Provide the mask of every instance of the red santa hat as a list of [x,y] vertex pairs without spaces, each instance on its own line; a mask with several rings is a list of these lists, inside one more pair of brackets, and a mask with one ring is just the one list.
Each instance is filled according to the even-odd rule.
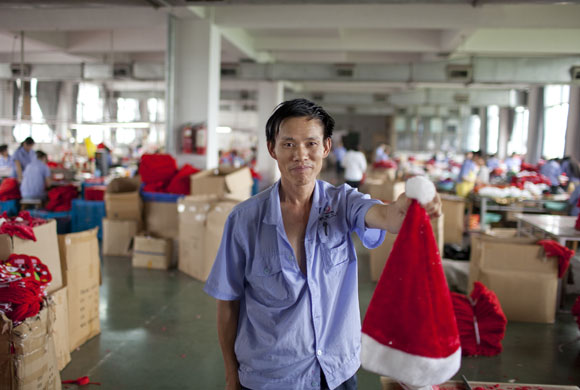
[[414,177],[406,182],[406,196],[413,199],[376,288],[363,322],[361,359],[363,368],[381,375],[388,376],[409,387],[418,388],[440,384],[450,379],[460,369],[461,357],[460,340],[450,294],[444,274],[439,252],[428,216],[421,204],[426,204],[433,200],[436,192],[432,183],[424,177]]

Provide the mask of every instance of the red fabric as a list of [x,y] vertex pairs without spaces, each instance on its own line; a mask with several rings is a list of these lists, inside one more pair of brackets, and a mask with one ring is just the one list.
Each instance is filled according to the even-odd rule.
[[502,341],[505,335],[507,320],[495,293],[487,288],[480,282],[475,282],[473,291],[469,297],[455,293],[451,293],[456,318],[460,336],[462,350],[462,354],[468,356],[494,356],[502,352]]
[[572,315],[576,317],[576,321],[580,330],[580,295],[576,300],[573,306],[572,311]]
[[90,380],[88,376],[84,376],[73,380],[64,380],[60,383],[65,384],[75,384],[80,386],[87,385],[91,384],[100,386],[101,384],[97,382],[90,382]]
[[427,213],[414,199],[409,209],[373,295],[363,322],[362,331],[383,345],[412,354],[432,358],[443,358],[452,355],[461,346],[449,290],[446,282],[438,249]]
[[92,201],[104,201],[104,196],[106,192],[106,186],[94,186],[90,187],[85,187],[84,192],[84,196],[85,200]]
[[13,178],[5,178],[0,184],[0,201],[5,201],[15,199],[20,199],[21,195],[19,189],[19,184],[17,180]]
[[[385,160],[387,161],[382,161],[373,163],[373,168],[378,169],[382,168],[386,169],[393,168],[397,169],[397,163],[393,161],[389,160]],[[413,160],[408,160],[411,161]]]
[[557,242],[552,240],[541,240],[536,243],[542,245],[544,249],[547,256],[551,257],[555,256],[558,257],[558,278],[562,278],[569,266],[570,262],[570,258],[574,255],[573,251],[563,246]]
[[9,234],[11,237],[16,236],[22,239],[36,241],[36,237],[32,228],[46,223],[43,219],[31,217],[29,211],[21,211],[17,217],[9,217],[5,211],[0,217],[5,220],[0,226],[0,234]]
[[199,172],[200,170],[194,167],[189,164],[185,164],[179,171],[172,179],[166,189],[166,192],[174,194],[178,194],[189,195],[191,190],[190,180],[190,176],[194,174]]
[[530,164],[523,162],[522,162],[520,167],[520,171],[524,171],[535,172],[539,173],[539,166],[537,165]]
[[177,166],[176,161],[170,154],[146,154],[141,157],[139,172],[142,182],[147,183],[165,182],[167,185],[177,173]]
[[143,189],[144,192],[164,193],[167,185],[169,184],[165,182],[155,182],[153,183],[148,183],[144,184]]
[[66,185],[53,188],[48,193],[48,201],[45,208],[49,211],[69,211],[72,206],[72,200],[78,197],[78,193],[76,187],[72,185]]
[[511,177],[511,185],[523,190],[525,182],[530,182],[534,184],[545,184],[551,187],[551,181],[545,176],[539,173],[535,172],[531,173],[524,174],[519,174]]
[[250,171],[253,179],[262,180],[262,178],[261,174],[257,172],[254,168],[250,168]]

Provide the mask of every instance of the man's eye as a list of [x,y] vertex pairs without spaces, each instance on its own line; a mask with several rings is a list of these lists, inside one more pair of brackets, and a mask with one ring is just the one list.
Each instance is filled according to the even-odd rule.
[[294,145],[291,143],[284,143],[283,146],[286,147],[291,147]]

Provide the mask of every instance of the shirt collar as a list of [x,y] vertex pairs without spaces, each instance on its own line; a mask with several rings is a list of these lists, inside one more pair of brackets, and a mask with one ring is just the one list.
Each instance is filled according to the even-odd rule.
[[[268,205],[267,210],[262,221],[264,223],[274,225],[278,225],[282,220],[281,208],[279,195],[280,179],[273,186],[269,196]],[[309,217],[309,223],[308,221],[307,231],[309,230],[312,224],[318,220],[318,215],[320,212],[322,203],[326,198],[321,196],[321,186],[318,180],[316,180],[313,195],[312,205]]]

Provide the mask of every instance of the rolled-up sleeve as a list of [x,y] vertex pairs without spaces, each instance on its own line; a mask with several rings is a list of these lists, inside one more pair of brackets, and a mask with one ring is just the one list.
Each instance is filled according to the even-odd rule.
[[246,259],[244,248],[240,240],[239,232],[236,227],[236,218],[233,212],[228,218],[226,222],[220,246],[213,266],[207,281],[204,287],[205,292],[217,299],[228,301],[241,299],[243,295],[244,283],[244,274]]
[[364,246],[370,249],[375,248],[382,244],[385,237],[386,232],[380,229],[368,228],[365,222],[365,217],[369,209],[376,204],[382,204],[380,200],[371,199],[368,194],[363,194],[352,188],[347,185],[346,192],[347,216],[350,230],[356,232],[361,240]]

